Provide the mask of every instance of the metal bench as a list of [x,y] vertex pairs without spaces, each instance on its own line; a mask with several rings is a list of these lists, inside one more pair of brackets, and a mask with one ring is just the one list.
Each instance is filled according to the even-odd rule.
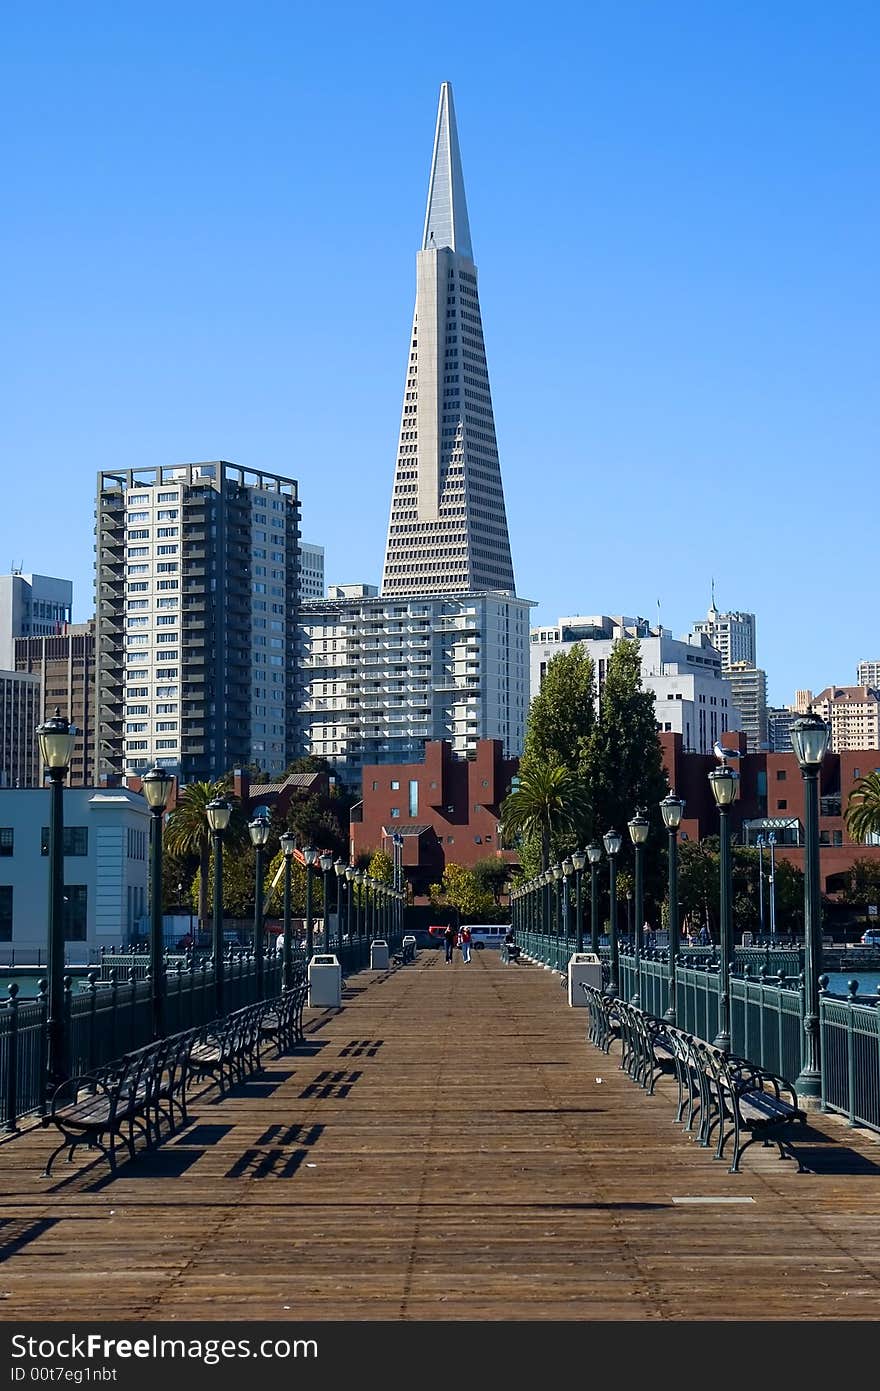
[[276,999],[268,1002],[260,1021],[260,1041],[275,1044],[276,1057],[289,1052],[304,1038],[302,1023],[303,1012],[308,994],[307,982],[302,981]]
[[500,950],[500,958],[503,965],[514,964],[518,965],[521,951],[520,947],[514,943],[505,942],[502,942]]

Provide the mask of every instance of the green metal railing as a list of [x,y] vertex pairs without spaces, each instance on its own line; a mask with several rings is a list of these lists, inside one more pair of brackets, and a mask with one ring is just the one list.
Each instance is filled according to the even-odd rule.
[[745,974],[730,977],[731,1052],[793,1082],[797,1079],[803,1064],[804,1030],[804,1006],[803,983],[801,978],[789,979],[780,974],[775,980],[767,975],[755,977]]
[[856,987],[846,998],[820,994],[820,1027],[822,1070],[822,1107],[847,1115],[850,1124],[861,1124],[880,1132],[880,1000],[859,1000]]
[[[97,967],[90,972],[84,988],[76,991],[77,980],[65,977],[63,1016],[69,1076],[85,1073],[153,1040],[153,1027],[148,959],[108,954],[102,979]],[[37,1000],[19,1001],[17,984],[9,987],[9,999],[0,1010],[0,1126],[13,1133],[21,1117],[42,1112],[45,1106],[47,989],[43,980]],[[209,957],[165,960],[164,1031],[169,1034],[210,1022],[215,1016],[215,971]],[[248,1004],[282,993],[282,954],[274,950],[264,954],[261,989],[253,951],[231,950],[224,959],[224,1008],[229,1014]],[[369,940],[363,935],[328,948],[340,960],[343,978],[369,965]],[[305,953],[298,948],[292,955],[294,977],[302,979],[307,967]],[[400,950],[404,929],[387,934],[390,953]]]

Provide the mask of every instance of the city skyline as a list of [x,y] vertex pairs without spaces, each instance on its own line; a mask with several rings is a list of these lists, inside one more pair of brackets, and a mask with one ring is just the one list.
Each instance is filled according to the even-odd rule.
[[82,24],[61,16],[50,34],[18,14],[3,61],[6,104],[17,119],[8,190],[7,252],[14,262],[3,378],[14,387],[5,414],[4,455],[14,463],[0,534],[8,565],[73,578],[76,622],[93,613],[92,482],[96,468],[159,466],[218,456],[301,480],[304,535],[326,547],[328,581],[379,580],[399,403],[400,344],[411,324],[411,249],[420,232],[424,151],[438,81],[452,81],[467,142],[469,209],[488,251],[480,287],[517,587],[539,601],[533,623],[575,611],[643,613],[682,634],[707,607],[712,575],[720,608],[755,612],[771,704],[789,704],[796,689],[854,682],[856,662],[878,657],[869,548],[861,544],[858,479],[876,457],[877,425],[869,366],[876,314],[877,200],[866,184],[879,112],[871,78],[878,47],[878,16],[799,15],[792,47],[792,17],[748,7],[734,18],[688,12],[673,34],[660,16],[583,15],[573,6],[557,7],[569,41],[560,55],[556,25],[539,30],[514,6],[502,36],[487,16],[471,16],[467,52],[448,16],[419,16],[419,45],[404,37],[394,15],[354,16],[329,65],[307,59],[328,50],[327,20],[301,15],[295,27],[280,11],[246,24],[230,10],[208,36],[194,13],[151,32],[98,6]]

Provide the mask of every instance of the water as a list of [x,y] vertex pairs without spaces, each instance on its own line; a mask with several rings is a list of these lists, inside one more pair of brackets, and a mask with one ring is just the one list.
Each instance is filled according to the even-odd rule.
[[859,985],[858,998],[877,998],[876,993],[877,987],[880,983],[880,972],[860,971],[856,968],[843,972],[829,972],[829,993],[846,996],[848,992],[848,984],[850,980],[857,980]]

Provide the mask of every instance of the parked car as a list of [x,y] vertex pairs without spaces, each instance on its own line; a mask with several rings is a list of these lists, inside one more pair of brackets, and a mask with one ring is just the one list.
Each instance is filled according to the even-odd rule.
[[880,928],[867,928],[860,938],[861,945],[880,947]]

